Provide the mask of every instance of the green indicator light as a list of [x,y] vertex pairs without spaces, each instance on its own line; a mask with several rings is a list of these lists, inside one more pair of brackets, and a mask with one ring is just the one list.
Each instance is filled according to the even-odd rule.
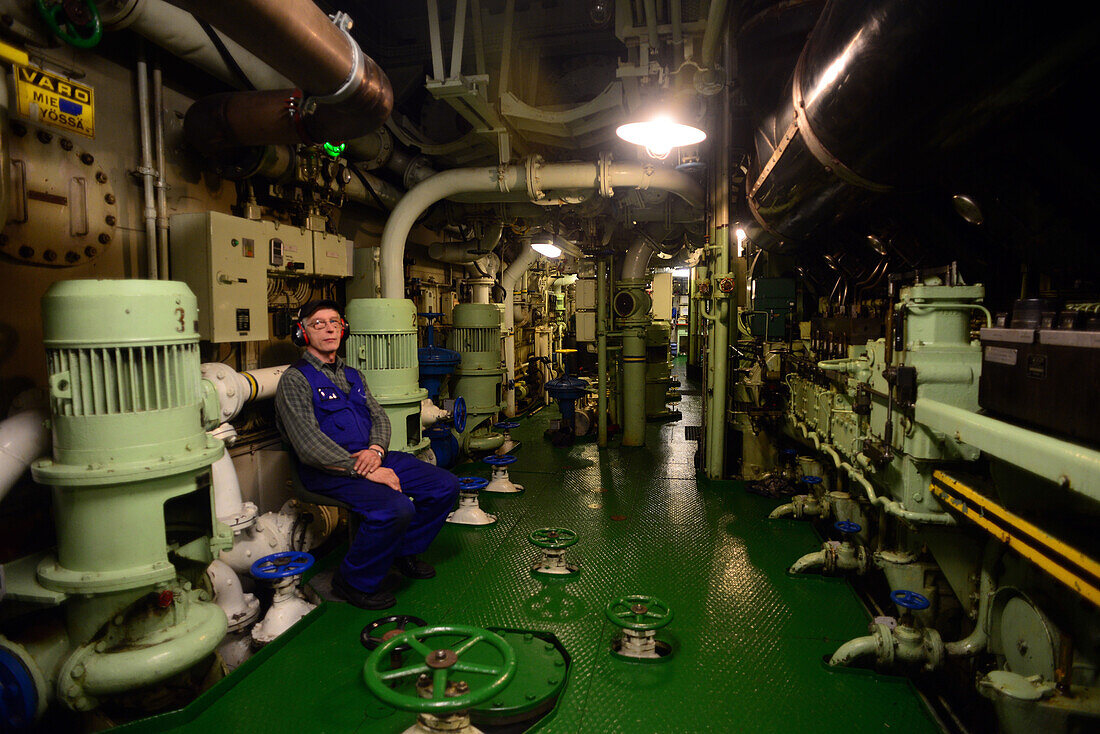
[[326,142],[323,146],[326,153],[333,158],[337,158],[346,150],[346,143],[341,143],[336,145]]

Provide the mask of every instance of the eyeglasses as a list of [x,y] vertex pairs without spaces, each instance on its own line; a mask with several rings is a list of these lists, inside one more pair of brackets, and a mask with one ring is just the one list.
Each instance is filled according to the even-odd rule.
[[326,320],[322,319],[316,319],[308,322],[307,325],[312,329],[316,331],[320,331],[325,329],[329,326],[333,326],[339,329],[343,329],[344,321],[340,318],[331,318]]

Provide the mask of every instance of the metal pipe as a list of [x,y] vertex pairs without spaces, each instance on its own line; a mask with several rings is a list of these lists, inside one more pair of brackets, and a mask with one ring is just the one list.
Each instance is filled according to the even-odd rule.
[[524,238],[522,251],[503,273],[500,280],[500,284],[504,290],[504,352],[505,364],[504,385],[506,404],[505,414],[510,417],[516,416],[516,405],[514,384],[515,376],[515,345],[513,300],[515,286],[519,279],[538,258],[539,254],[530,247],[530,238]]
[[985,546],[980,573],[978,600],[978,607],[973,630],[968,636],[961,640],[945,643],[945,653],[952,656],[972,656],[985,650],[989,636],[989,616],[996,587],[993,571],[1006,546],[998,540],[988,539]]
[[605,196],[613,195],[613,186],[664,189],[679,196],[693,206],[701,208],[703,204],[703,189],[690,177],[678,171],[654,168],[640,163],[574,163],[540,164],[537,160],[529,159],[523,164],[463,169],[453,169],[441,172],[419,183],[404,196],[387,221],[381,240],[382,295],[386,298],[402,298],[404,294],[403,256],[407,237],[420,214],[437,201],[461,193],[479,193],[487,195],[485,201],[508,201],[516,199],[513,191],[525,192],[532,201],[545,197],[545,191],[560,189],[596,191]]
[[770,519],[775,519],[793,516],[795,511],[795,507],[793,503],[788,503],[779,506],[772,510],[768,517]]
[[[339,141],[360,137],[381,126],[392,111],[393,93],[388,78],[374,61],[364,55],[349,33],[334,24],[312,0],[236,0],[186,0],[185,5],[295,82],[300,89],[232,93],[204,98],[192,105],[185,118],[185,134],[197,150],[210,151],[242,145]],[[305,94],[315,95],[316,110],[311,111]]]
[[610,266],[610,257],[598,259],[596,264],[597,274],[597,307],[596,311],[597,349],[597,399],[598,447],[606,447],[608,440],[607,397],[608,380],[607,369],[607,334],[608,294],[607,271]]
[[155,196],[156,220],[156,235],[158,259],[160,264],[159,271],[161,279],[170,279],[168,250],[169,222],[167,212],[165,169],[165,137],[162,72],[159,61],[155,59],[152,73],[153,87],[154,142],[156,166]]
[[864,636],[849,641],[840,646],[834,653],[829,661],[829,666],[847,666],[861,658],[876,654],[878,642],[875,636]]
[[212,30],[245,79],[227,63],[197,18],[185,10],[162,0],[137,0],[133,2],[121,3],[115,13],[109,3],[98,4],[104,28],[111,31],[130,30],[185,61],[238,89],[252,88],[264,90],[289,88],[295,86],[292,82],[237,43],[216,30]]
[[1001,460],[1019,467],[1070,490],[1089,497],[1095,501],[1100,500],[1100,452],[947,404],[920,397],[915,403],[914,416],[915,421],[936,433],[973,446]]
[[716,63],[718,49],[726,29],[726,22],[727,0],[711,0],[708,12],[708,17],[700,54],[700,64],[705,68],[712,68]]
[[154,190],[155,174],[153,167],[152,136],[152,124],[150,118],[150,100],[148,70],[145,44],[141,43],[136,71],[137,78],[141,158],[141,165],[139,172],[142,178],[144,210],[143,211],[146,241],[147,277],[154,280],[159,278],[156,221],[157,215]]
[[16,413],[0,423],[0,502],[5,497],[35,459],[48,454],[52,442],[47,413],[42,410],[31,409]]
[[437,242],[429,245],[429,258],[447,263],[468,265],[476,262],[484,258],[486,254],[494,250],[501,240],[503,229],[503,222],[497,222],[488,226],[483,234],[476,243],[472,240],[457,242]]
[[823,567],[825,562],[825,551],[812,552],[801,557],[792,564],[787,571],[792,574],[803,573],[815,569],[819,569]]
[[651,258],[655,251],[647,238],[639,236],[626,252],[621,269],[621,279],[642,279],[646,277],[646,272]]

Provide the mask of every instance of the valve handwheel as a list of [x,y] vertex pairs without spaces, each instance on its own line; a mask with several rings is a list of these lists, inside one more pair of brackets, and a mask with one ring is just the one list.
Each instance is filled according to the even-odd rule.
[[895,603],[899,606],[906,609],[917,610],[927,609],[930,605],[930,601],[924,596],[918,593],[907,590],[894,590],[891,595]]
[[[364,665],[363,676],[368,689],[383,702],[400,710],[416,713],[444,714],[468,709],[488,700],[503,690],[515,675],[517,657],[508,642],[493,632],[466,625],[441,625],[410,630],[390,638],[373,651]],[[415,694],[407,694],[390,688],[388,683],[426,674],[432,677],[433,688],[431,698],[423,698]],[[454,696],[446,696],[447,682],[456,673],[475,674],[490,680],[465,680],[470,691]],[[408,646],[416,656],[423,656],[423,660],[397,669],[389,669],[391,654],[402,646]],[[486,648],[496,650],[501,660],[495,664],[475,663],[463,659],[472,649]],[[441,637],[463,637],[462,642],[435,649],[428,641]]]
[[655,597],[644,595],[628,595],[614,600],[607,605],[605,612],[608,619],[615,625],[625,629],[636,631],[645,631],[658,629],[668,624],[673,619],[673,612],[667,604]]
[[73,47],[86,49],[95,47],[102,38],[102,22],[96,4],[90,0],[64,0],[47,6],[46,0],[34,0],[39,13],[53,34]]
[[519,427],[520,423],[513,421],[503,421],[495,424],[494,423],[494,427],[499,429],[506,430],[510,430]]
[[517,461],[517,457],[510,454],[499,455],[493,454],[485,457],[483,460],[484,462],[494,466],[505,466]]
[[862,529],[861,525],[855,522],[846,520],[835,522],[834,527],[841,532],[845,534],[852,534],[860,532]]
[[[361,633],[360,640],[362,645],[369,650],[373,650],[391,638],[406,631],[411,628],[419,628],[428,626],[424,619],[411,615],[390,615],[375,620],[365,626]],[[378,629],[391,624],[395,625],[392,630],[379,634]],[[393,652],[404,652],[412,648],[406,645],[394,648]]]
[[465,491],[470,492],[484,489],[488,484],[490,480],[481,477],[465,476],[460,476],[458,480],[460,491]]
[[459,433],[463,433],[465,429],[468,415],[465,399],[460,395],[454,402],[452,409],[452,423],[455,430]]
[[818,476],[812,475],[804,475],[801,481],[806,484],[811,485],[817,485],[822,483],[822,478]]
[[557,550],[566,548],[576,543],[578,539],[577,532],[564,528],[543,528],[532,531],[528,537],[529,542],[538,547],[553,550]]
[[300,574],[311,568],[314,563],[314,558],[310,553],[288,551],[264,556],[253,563],[250,569],[252,575],[256,578],[264,580],[276,580]]

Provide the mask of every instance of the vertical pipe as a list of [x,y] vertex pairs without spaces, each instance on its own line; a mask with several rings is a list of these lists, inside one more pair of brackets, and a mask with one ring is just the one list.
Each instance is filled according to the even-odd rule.
[[644,9],[650,49],[655,54],[658,48],[658,36],[656,6],[656,0],[644,0]]
[[472,0],[471,7],[471,12],[474,30],[475,46],[475,73],[479,75],[483,75],[487,74],[486,67],[482,20],[480,4],[480,0]]
[[[645,442],[645,402],[644,398],[645,378],[645,328],[640,326],[631,326],[623,329],[622,344],[622,369],[623,375],[622,386],[623,398],[622,446],[642,446]],[[624,396],[629,392],[629,400]]]
[[150,114],[150,101],[148,71],[145,42],[141,42],[137,64],[137,76],[141,155],[141,170],[144,198],[144,214],[146,241],[147,278],[159,279],[156,231],[156,214],[154,190],[154,178],[152,154],[152,138]]
[[598,360],[597,383],[598,395],[597,404],[598,426],[598,447],[607,447],[608,432],[607,409],[607,293],[607,271],[609,266],[608,257],[597,260],[597,315],[597,356]]
[[698,310],[700,302],[697,296],[697,288],[699,271],[699,267],[692,267],[689,272],[689,316],[688,323],[689,335],[687,364],[692,367],[698,364],[698,342],[699,320]]
[[159,274],[161,279],[170,279],[168,245],[169,226],[167,213],[165,171],[165,134],[163,104],[163,87],[162,74],[159,60],[155,58],[152,72],[153,76],[154,140],[157,175],[155,185],[155,193],[157,248],[159,264]]

